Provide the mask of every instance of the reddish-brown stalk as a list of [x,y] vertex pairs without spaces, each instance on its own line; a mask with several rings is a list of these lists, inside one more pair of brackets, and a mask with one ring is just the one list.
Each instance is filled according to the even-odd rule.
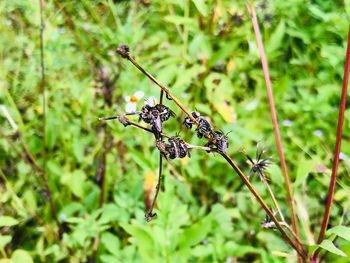
[[260,56],[264,75],[265,79],[270,108],[271,115],[276,143],[277,148],[280,160],[282,171],[284,177],[285,187],[287,194],[287,199],[290,211],[292,222],[293,231],[294,231],[297,237],[299,237],[296,214],[293,201],[292,192],[285,159],[278,125],[277,117],[270,78],[267,60],[264,50],[264,48],[254,7],[248,1],[246,4],[249,13],[251,17],[258,46]]
[[[330,216],[331,207],[333,202],[334,195],[337,177],[337,174],[339,162],[339,156],[341,147],[342,137],[342,131],[344,120],[344,115],[346,107],[346,102],[348,83],[349,79],[350,65],[350,28],[349,26],[348,33],[347,48],[346,55],[343,81],[341,99],[339,111],[336,142],[335,147],[333,161],[332,171],[327,200],[321,228],[317,243],[321,243],[324,238],[325,232],[326,232]],[[313,260],[317,260],[316,259],[319,253],[319,249],[317,249],[313,256]]]

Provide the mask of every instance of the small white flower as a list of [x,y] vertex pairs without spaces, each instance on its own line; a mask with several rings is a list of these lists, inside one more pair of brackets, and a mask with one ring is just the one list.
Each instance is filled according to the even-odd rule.
[[67,215],[63,213],[62,212],[59,216],[59,219],[63,221],[67,219]]
[[313,134],[318,137],[321,137],[323,134],[322,130],[318,129],[314,131]]
[[60,34],[64,34],[66,32],[65,28],[62,27],[58,29],[58,33]]
[[157,101],[157,99],[153,96],[152,96],[147,99],[145,99],[145,105],[154,106],[156,105]]
[[283,126],[290,127],[292,126],[293,122],[289,120],[284,120],[282,123]]
[[133,95],[125,97],[126,103],[127,101],[125,108],[126,113],[132,113],[136,111],[137,103],[144,95],[144,92],[142,91],[136,91]]

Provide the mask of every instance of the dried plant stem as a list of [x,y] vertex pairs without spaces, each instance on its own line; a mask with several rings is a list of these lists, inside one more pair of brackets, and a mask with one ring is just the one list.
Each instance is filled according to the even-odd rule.
[[271,198],[278,213],[281,219],[284,223],[286,222],[284,217],[279,206],[274,194],[270,186],[265,177],[266,176],[260,176],[261,179],[268,191]]
[[139,65],[135,60],[135,59],[128,55],[127,59],[133,64],[134,64],[136,68],[137,68],[151,80],[157,85],[178,105],[181,109],[194,123],[198,125],[198,122],[182,104],[170,91],[169,89],[162,84],[154,77]]
[[259,194],[254,187],[243,173],[238,166],[233,160],[232,158],[225,153],[220,153],[240,177],[246,186],[247,186],[251,193],[255,196],[257,200],[272,220],[273,221],[280,232],[282,236],[298,253],[301,257],[306,258],[306,251],[301,247],[299,243],[297,243],[288,236],[284,230],[281,224],[275,216],[274,214]]
[[[159,164],[158,177],[156,186],[155,193],[151,206],[147,212],[146,217],[147,221],[153,220],[152,219],[155,214],[153,212],[153,211],[154,208],[159,194],[162,177],[163,161],[162,153],[160,151],[159,156]],[[160,90],[160,100],[159,104],[162,105],[163,103],[164,91],[162,90]],[[160,141],[163,141],[163,137],[164,136],[160,135]],[[162,131],[162,122],[160,125]]]
[[282,171],[284,177],[285,187],[287,194],[287,199],[291,216],[293,230],[299,237],[298,224],[296,215],[293,201],[292,192],[285,159],[278,125],[277,117],[273,95],[272,91],[272,87],[270,78],[268,66],[263,44],[257,19],[255,11],[253,6],[248,2],[246,2],[247,9],[251,17],[258,46],[260,56],[263,70],[265,79],[270,108],[271,115],[276,143],[281,165]]
[[[292,240],[287,234],[271,210],[266,203],[255,189],[254,187],[232,159],[225,153],[220,153],[241,178],[251,192],[256,198],[260,204],[276,225],[277,228],[280,232],[282,236],[286,241],[288,243],[294,248],[301,257],[305,259],[307,254],[303,247],[299,244],[297,240]],[[128,53],[124,52],[120,55],[127,59],[132,63],[143,73],[149,78],[165,92],[178,106],[198,127],[198,122],[193,117],[183,104],[170,92],[170,90],[163,85],[155,78],[144,69],[128,54]]]
[[146,217],[147,221],[151,221],[153,216],[155,215],[153,212],[153,210],[154,208],[159,194],[160,188],[161,183],[162,175],[163,166],[161,153],[160,152],[159,159],[159,164],[158,177],[156,186],[155,193],[151,206],[147,212]]
[[[150,133],[154,133],[153,132],[152,130],[137,123],[129,120],[128,118],[127,121],[128,121],[126,126],[130,125],[141,129],[146,131]],[[109,117],[104,117],[98,119],[100,120],[108,120],[119,119],[120,116],[111,116]],[[172,137],[166,134],[162,133],[161,132],[161,136],[168,138],[170,138]]]
[[[345,62],[343,82],[342,89],[341,99],[339,109],[338,123],[337,130],[336,143],[334,153],[332,171],[327,200],[321,228],[317,243],[321,243],[324,238],[325,232],[326,232],[330,216],[331,207],[333,202],[334,195],[337,178],[337,174],[339,162],[339,156],[341,147],[342,137],[342,131],[344,120],[344,115],[346,107],[346,101],[348,84],[349,80],[350,64],[350,26],[348,32],[348,38]],[[313,258],[317,258],[318,252],[319,254],[319,249],[315,251]]]
[[280,222],[281,225],[286,227],[288,230],[293,236],[297,241],[299,244],[303,244],[302,243],[299,238],[297,235],[296,237],[296,235],[291,227],[285,222]]

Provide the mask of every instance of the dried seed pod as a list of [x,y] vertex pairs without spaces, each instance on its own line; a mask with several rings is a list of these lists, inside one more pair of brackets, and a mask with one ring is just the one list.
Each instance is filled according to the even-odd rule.
[[155,107],[158,111],[162,122],[163,122],[167,121],[170,117],[174,117],[175,115],[175,113],[167,107],[165,105],[161,104],[157,104],[156,106],[155,104]]
[[127,45],[123,44],[119,45],[116,51],[122,58],[129,58],[129,47]]
[[[190,117],[187,116],[185,117],[183,122],[187,129],[191,129],[194,123],[193,122]],[[198,112],[192,112],[191,115],[196,119],[198,119],[200,115]]]
[[213,139],[215,143],[215,145],[218,151],[222,153],[226,151],[226,150],[229,146],[228,139],[228,137],[220,131],[214,131],[213,134]]
[[200,116],[196,119],[198,119],[199,124],[197,128],[196,129],[197,133],[197,137],[200,138],[205,137],[209,137],[212,132],[212,128],[209,122],[203,117]]
[[184,140],[183,140],[178,137],[173,137],[168,139],[169,144],[166,144],[166,152],[167,152],[170,159],[180,158],[184,158],[185,156],[189,156],[190,158],[190,154],[186,144]]

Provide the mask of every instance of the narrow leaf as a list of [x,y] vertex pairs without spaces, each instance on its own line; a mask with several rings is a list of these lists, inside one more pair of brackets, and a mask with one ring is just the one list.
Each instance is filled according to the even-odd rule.
[[329,240],[323,240],[321,244],[318,246],[332,253],[336,254],[340,256],[345,257],[347,256],[344,252],[339,249]]
[[344,225],[340,225],[335,227],[334,227],[328,230],[327,233],[328,234],[334,234],[347,240],[350,241],[350,227],[342,226]]

